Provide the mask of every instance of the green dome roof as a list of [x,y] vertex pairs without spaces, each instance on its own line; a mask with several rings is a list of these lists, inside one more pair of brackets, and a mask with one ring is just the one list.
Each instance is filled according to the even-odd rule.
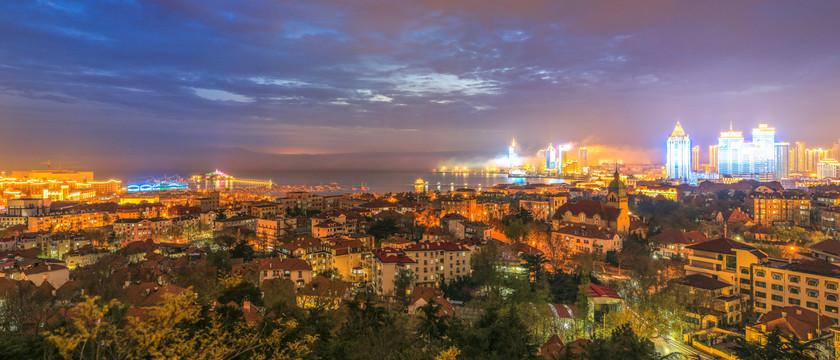
[[609,184],[608,189],[608,193],[615,193],[619,197],[626,197],[627,195],[625,184],[621,180],[617,169],[614,175],[614,180]]

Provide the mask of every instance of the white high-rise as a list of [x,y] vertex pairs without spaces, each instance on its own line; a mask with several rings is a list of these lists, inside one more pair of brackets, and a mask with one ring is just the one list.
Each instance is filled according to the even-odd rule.
[[671,135],[667,141],[667,166],[666,164],[667,176],[670,179],[675,179],[688,180],[691,174],[692,158],[692,148],[690,138],[682,128],[680,122],[678,121]]

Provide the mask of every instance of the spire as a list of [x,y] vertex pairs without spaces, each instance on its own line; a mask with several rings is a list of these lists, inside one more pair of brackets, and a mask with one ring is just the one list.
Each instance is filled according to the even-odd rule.
[[729,128],[730,133],[732,130],[733,132],[733,125],[732,121],[730,121]]
[[680,119],[678,119],[675,127],[671,135],[671,137],[686,137],[687,135],[683,129],[679,120]]

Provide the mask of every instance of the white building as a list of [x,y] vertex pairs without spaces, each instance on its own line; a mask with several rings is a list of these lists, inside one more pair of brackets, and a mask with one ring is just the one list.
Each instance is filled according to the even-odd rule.
[[689,137],[682,128],[678,121],[671,135],[667,141],[667,177],[670,179],[678,179],[685,180],[689,179],[691,173],[692,159],[692,150],[691,141]]

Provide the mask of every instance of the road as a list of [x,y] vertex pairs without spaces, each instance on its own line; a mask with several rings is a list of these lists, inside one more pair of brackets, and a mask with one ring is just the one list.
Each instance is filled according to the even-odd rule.
[[695,355],[700,356],[700,359],[715,359],[707,354],[690,346],[679,340],[671,338],[667,336],[652,339],[656,349],[661,355],[667,355],[671,353],[678,352],[687,355]]

